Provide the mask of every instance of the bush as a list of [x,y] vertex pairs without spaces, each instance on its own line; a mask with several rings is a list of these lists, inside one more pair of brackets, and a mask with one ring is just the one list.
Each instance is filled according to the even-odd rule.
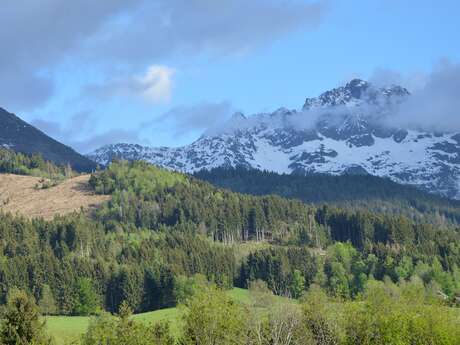
[[51,344],[51,339],[47,337],[44,330],[45,326],[43,322],[40,321],[40,314],[34,300],[24,292],[19,290],[14,290],[9,293],[7,304],[4,312],[2,325],[0,332],[0,343],[4,345],[20,345],[24,344],[45,345]]

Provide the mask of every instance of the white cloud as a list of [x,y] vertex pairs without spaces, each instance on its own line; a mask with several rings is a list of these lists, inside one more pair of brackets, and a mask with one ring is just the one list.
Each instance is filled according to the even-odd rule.
[[[405,74],[387,69],[377,69],[369,80],[374,87],[380,87],[392,85],[399,85],[412,91],[409,96],[395,100],[383,114],[381,103],[373,104],[363,104],[358,108],[343,106],[328,107],[324,108],[320,107],[301,111],[287,118],[286,122],[281,123],[281,126],[292,126],[298,129],[307,130],[315,128],[320,120],[327,119],[329,125],[337,126],[343,123],[344,119],[349,117],[364,118],[370,122],[390,128],[398,128],[451,133],[460,131],[460,63],[455,63],[448,60],[444,60],[435,65],[429,73],[409,73]],[[274,123],[271,115],[265,118],[251,116],[239,125],[238,129],[255,126],[261,119]],[[227,125],[223,130],[229,130]]]
[[139,98],[152,103],[166,103],[171,100],[174,83],[173,78],[177,70],[170,67],[161,65],[150,65],[145,73],[137,75],[128,75],[118,76],[101,83],[87,86],[85,96],[105,98],[116,97],[130,97]]
[[137,79],[137,81],[142,90],[141,95],[147,100],[155,103],[164,102],[169,102],[171,98],[173,86],[173,77],[176,71],[170,67],[157,65],[151,65],[148,69],[145,75]]

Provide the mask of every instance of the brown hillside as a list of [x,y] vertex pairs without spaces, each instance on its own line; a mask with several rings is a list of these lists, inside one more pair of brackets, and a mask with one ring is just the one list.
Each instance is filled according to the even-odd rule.
[[88,183],[90,175],[79,176],[65,181],[57,186],[46,189],[39,190],[35,188],[40,179],[36,177],[5,174],[0,174],[0,210],[13,213],[18,213],[29,218],[42,217],[46,219],[51,219],[56,215],[61,215],[80,210],[82,208],[87,210],[93,208],[107,200],[109,197],[94,194]]

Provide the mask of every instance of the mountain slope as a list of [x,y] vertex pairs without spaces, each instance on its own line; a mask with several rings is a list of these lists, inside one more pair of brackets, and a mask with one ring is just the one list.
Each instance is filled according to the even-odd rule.
[[60,165],[70,164],[74,170],[81,171],[92,171],[97,167],[94,162],[78,153],[71,148],[60,143],[19,118],[15,115],[0,108],[0,147],[4,147],[19,152],[29,154],[38,153],[42,155],[44,159],[48,160]]
[[131,160],[139,159],[180,171],[191,172],[223,166],[240,166],[282,173],[323,173],[337,175],[345,173],[371,174],[377,176],[388,177],[399,183],[415,185],[425,190],[453,198],[460,198],[460,133],[441,133],[405,128],[392,124],[399,105],[410,97],[409,91],[399,86],[377,88],[364,81],[355,79],[344,86],[326,92],[315,98],[307,98],[301,110],[290,110],[282,108],[272,113],[257,114],[247,117],[238,113],[222,126],[208,131],[194,143],[180,148],[152,148],[126,144],[107,145],[88,156],[102,165],[116,157]]

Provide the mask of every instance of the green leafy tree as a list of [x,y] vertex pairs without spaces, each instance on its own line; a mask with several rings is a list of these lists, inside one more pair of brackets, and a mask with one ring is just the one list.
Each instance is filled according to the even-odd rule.
[[188,310],[184,317],[184,333],[182,339],[182,344],[187,345],[237,345],[244,344],[247,336],[247,323],[244,316],[248,314],[243,307],[236,303],[222,292],[214,288],[208,288],[199,293],[189,301]]
[[98,311],[99,307],[99,297],[95,291],[92,283],[90,279],[84,278],[78,279],[76,290],[77,295],[77,299],[74,308],[74,314],[79,315],[94,315]]
[[132,319],[132,312],[127,302],[124,302],[120,305],[118,318],[106,313],[104,313],[92,320],[87,331],[82,337],[82,345],[99,345],[103,344],[118,345],[174,345],[175,340],[171,334],[169,324],[164,322],[157,323],[152,325],[147,325],[141,322],[137,322]]
[[303,328],[302,335],[306,344],[325,345],[336,345],[340,344],[340,325],[336,315],[332,312],[329,299],[325,293],[319,286],[314,284],[305,295],[302,300],[303,320],[302,326]]
[[51,344],[51,340],[45,333],[45,327],[44,323],[40,321],[40,315],[37,307],[33,299],[24,292],[19,290],[14,290],[9,294],[7,303],[0,332],[0,343],[6,345],[27,345],[31,344],[38,345],[44,345]]
[[292,297],[297,298],[301,297],[302,293],[304,292],[305,286],[305,279],[300,271],[296,269],[297,270],[294,270],[292,279],[291,290]]

